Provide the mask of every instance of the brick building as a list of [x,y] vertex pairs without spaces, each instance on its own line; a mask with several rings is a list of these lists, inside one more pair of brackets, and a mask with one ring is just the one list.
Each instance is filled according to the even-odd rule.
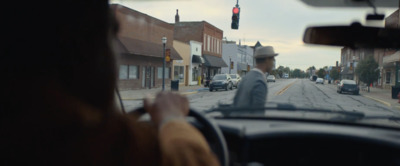
[[[167,37],[166,49],[170,49],[171,55],[171,59],[176,60],[183,60],[173,47],[174,26],[158,19],[118,4],[112,4],[111,6],[112,10],[118,21],[120,26],[116,46],[117,56],[119,68],[119,78],[118,85],[121,90],[150,88],[162,86],[163,47],[162,41],[162,37]],[[166,64],[165,76],[166,76],[165,84],[169,84],[172,76],[171,68],[172,66],[172,61]]]
[[[376,49],[375,52],[375,57],[379,59],[379,63],[381,71],[381,79],[379,80],[382,85],[383,88],[387,89],[391,89],[392,85],[393,86],[399,85],[400,80],[398,76],[400,72],[398,71],[400,67],[399,68],[400,58],[400,53],[399,49]],[[385,27],[388,28],[400,28],[400,21],[399,17],[400,13],[398,9],[395,12],[388,16],[385,20]],[[396,70],[397,67],[397,72]]]
[[359,62],[369,56],[374,56],[374,50],[372,49],[352,49],[348,47],[345,47],[341,49],[341,60],[340,58],[341,67],[340,78],[343,79],[347,79],[354,80],[359,83],[359,80],[355,72],[357,65]]
[[191,41],[196,41],[202,43],[202,58],[204,59],[204,63],[200,65],[201,71],[200,71],[202,78],[205,74],[207,77],[211,77],[216,74],[221,73],[221,67],[228,67],[228,65],[223,61],[222,56],[222,43],[223,31],[216,27],[205,21],[195,22],[180,22],[178,12],[175,18],[175,24],[173,24],[174,28],[174,39],[185,43],[189,43]]

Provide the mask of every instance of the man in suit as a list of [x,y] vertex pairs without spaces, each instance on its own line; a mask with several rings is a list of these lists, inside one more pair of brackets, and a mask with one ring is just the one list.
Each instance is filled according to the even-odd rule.
[[267,98],[267,82],[265,73],[267,72],[270,73],[274,66],[275,58],[278,54],[274,52],[273,46],[267,46],[265,47],[260,47],[256,49],[254,57],[256,62],[256,67],[254,68],[243,77],[235,96],[233,105],[236,107],[262,107],[265,105]]

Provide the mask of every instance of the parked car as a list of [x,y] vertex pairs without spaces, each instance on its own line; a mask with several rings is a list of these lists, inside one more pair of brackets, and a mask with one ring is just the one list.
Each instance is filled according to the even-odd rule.
[[230,74],[232,83],[234,84],[232,85],[236,88],[238,88],[239,82],[240,84],[241,79],[240,75],[236,74]]
[[216,75],[215,75],[210,83],[209,91],[217,90],[220,89],[224,89],[228,91],[228,89],[233,89],[233,84],[231,76],[228,74],[218,74]]
[[324,79],[322,78],[317,78],[315,82],[317,83],[315,84],[324,84]]
[[354,80],[342,80],[338,85],[337,92],[341,94],[342,93],[351,93],[357,95],[359,94],[359,88]]
[[267,77],[267,82],[275,82],[276,80],[276,79],[274,75],[270,75],[268,76]]

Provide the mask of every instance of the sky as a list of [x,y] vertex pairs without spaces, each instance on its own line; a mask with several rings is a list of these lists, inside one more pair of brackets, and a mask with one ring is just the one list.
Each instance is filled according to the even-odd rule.
[[[311,66],[315,66],[317,69],[326,66],[334,66],[336,61],[340,61],[340,51],[341,47],[317,46],[304,44],[302,40],[305,29],[310,26],[329,25],[349,25],[356,20],[364,25],[383,27],[384,21],[365,22],[365,18],[368,13],[372,13],[372,8],[318,8],[307,6],[299,0],[239,0],[240,12],[240,17],[239,30],[234,30],[230,29],[232,13],[232,9],[236,3],[236,0],[111,0],[111,3],[118,3],[169,23],[174,23],[175,19],[176,9],[179,9],[180,21],[206,21],[223,30],[224,36],[229,40],[237,41],[241,40],[241,44],[253,46],[258,40],[264,46],[273,46],[275,50],[279,55],[276,58],[276,66],[287,66],[293,69],[297,68],[304,70]],[[378,8],[378,13],[382,13],[388,16],[398,8]]]

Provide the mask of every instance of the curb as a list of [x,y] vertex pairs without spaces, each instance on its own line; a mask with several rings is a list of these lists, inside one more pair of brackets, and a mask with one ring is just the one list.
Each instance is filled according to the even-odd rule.
[[[391,104],[385,101],[383,101],[379,99],[374,98],[366,95],[361,95],[372,100],[374,100],[387,106],[391,107]],[[400,109],[400,106],[397,106],[395,107]]]

